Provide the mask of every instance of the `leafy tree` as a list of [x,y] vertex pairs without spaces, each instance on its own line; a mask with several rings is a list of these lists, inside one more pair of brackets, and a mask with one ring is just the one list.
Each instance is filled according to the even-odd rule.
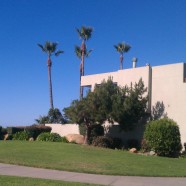
[[[82,51],[81,47],[77,46],[75,46],[75,52],[77,57],[81,60],[82,60],[83,50]],[[80,64],[80,99],[82,99],[83,95],[83,87],[81,87],[81,79],[83,67],[82,66],[82,61]],[[85,47],[84,55],[85,57],[89,57],[89,56],[92,51],[93,50],[87,50]]]
[[48,114],[47,116],[40,116],[39,119],[34,120],[39,124],[54,123],[59,123],[63,124],[67,122],[66,121],[62,114],[58,108],[54,108],[56,109],[49,109]]
[[107,120],[112,123],[115,121],[118,122],[123,130],[132,130],[136,125],[141,118],[146,115],[147,96],[143,96],[146,90],[142,81],[141,80],[133,86],[130,87],[126,86],[122,88],[117,86],[113,82],[111,78],[106,81],[103,81],[100,86],[96,86],[93,92],[89,92],[86,97],[81,100],[75,100],[71,103],[70,107],[64,109],[65,116],[75,122],[81,125],[85,125],[86,128],[85,143],[87,143],[90,137],[91,131],[94,126],[98,124],[103,124],[103,122]]
[[[77,54],[80,58],[81,56],[80,72],[80,77],[83,76],[84,76],[84,59],[89,52],[87,51],[86,46],[86,41],[91,38],[93,29],[91,27],[87,27],[83,26],[80,29],[76,29],[79,36],[82,40],[82,42],[80,50],[78,49],[80,48],[75,48],[77,49],[76,52],[76,56]],[[79,90],[81,91],[80,93],[80,97],[82,100],[83,96],[83,87]]]
[[123,68],[123,62],[124,56],[123,58],[124,53],[128,52],[130,50],[131,46],[123,42],[124,43],[118,43],[118,45],[114,45],[115,49],[116,47],[117,52],[121,53],[120,54],[120,70],[124,69]]
[[57,52],[57,47],[58,43],[46,41],[45,44],[45,45],[38,44],[38,45],[42,50],[42,51],[46,53],[48,57],[47,63],[48,69],[48,74],[49,86],[50,102],[50,108],[52,109],[54,108],[53,103],[52,85],[51,74],[51,68],[52,64],[51,57],[54,53],[55,56],[59,56],[59,55],[64,52],[62,50],[58,50]]
[[144,96],[147,90],[144,86],[142,79],[140,79],[139,82],[134,84],[134,86],[133,87],[132,83],[130,87],[126,86],[123,88],[121,88],[117,95],[114,97],[113,102],[113,106],[111,115],[114,120],[115,121],[119,123],[122,130],[126,131],[131,130],[133,130],[140,120],[144,118],[148,117],[147,110],[147,106],[148,96]]

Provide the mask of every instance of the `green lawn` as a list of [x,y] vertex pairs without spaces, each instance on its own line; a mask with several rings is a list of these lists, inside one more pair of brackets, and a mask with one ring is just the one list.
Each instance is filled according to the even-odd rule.
[[40,167],[52,169],[81,172],[101,174],[116,175],[122,175],[155,176],[186,176],[186,158],[172,158],[154,157],[135,154],[120,150],[114,150],[98,148],[83,145],[69,144],[64,143],[44,142],[13,141],[0,141],[0,163],[6,163],[22,165],[36,167]]
[[0,176],[0,185],[3,186],[98,186],[100,185],[91,184],[87,184],[72,182],[59,181],[49,180],[42,179],[26,178],[20,177],[4,176]]

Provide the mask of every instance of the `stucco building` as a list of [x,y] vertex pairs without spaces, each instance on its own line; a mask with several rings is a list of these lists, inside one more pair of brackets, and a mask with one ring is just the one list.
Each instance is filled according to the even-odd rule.
[[133,82],[138,82],[141,77],[143,81],[148,90],[149,98],[148,105],[149,111],[153,109],[158,102],[163,103],[164,109],[167,116],[172,119],[176,121],[179,126],[181,135],[181,139],[182,143],[186,142],[186,63],[177,63],[175,64],[156,66],[152,67],[148,65],[141,67],[136,68],[136,64],[133,64],[133,68],[129,69],[120,70],[113,72],[83,76],[81,80],[81,86],[86,87],[91,87],[91,90],[93,90],[96,84],[100,84],[103,80],[107,80],[110,77],[112,77],[114,83],[117,83],[117,85],[122,86],[129,85]]

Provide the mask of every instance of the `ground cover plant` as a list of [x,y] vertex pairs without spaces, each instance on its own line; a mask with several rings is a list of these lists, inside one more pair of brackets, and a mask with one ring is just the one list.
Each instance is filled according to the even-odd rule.
[[136,154],[132,154],[126,151],[120,150],[115,150],[95,147],[91,146],[66,143],[60,143],[46,142],[36,141],[32,142],[26,141],[0,141],[0,149],[4,149],[0,151],[0,162],[36,167],[40,167],[52,169],[81,172],[101,174],[116,175],[126,175],[151,176],[186,176],[186,171],[185,166],[186,162],[186,158],[169,158],[161,157],[147,156]]
[[58,186],[62,185],[67,186],[100,186],[95,184],[80,183],[74,182],[70,182],[54,180],[39,179],[29,178],[18,177],[8,176],[1,176],[0,174],[0,182],[1,186],[31,186],[35,185],[40,186]]

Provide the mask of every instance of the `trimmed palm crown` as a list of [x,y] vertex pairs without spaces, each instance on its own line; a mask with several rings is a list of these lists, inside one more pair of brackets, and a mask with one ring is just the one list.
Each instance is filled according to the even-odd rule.
[[80,37],[82,39],[86,41],[86,40],[90,39],[92,34],[93,28],[89,27],[82,26],[80,29],[76,29],[78,33],[78,34]]
[[55,42],[51,42],[47,41],[46,40],[45,45],[38,44],[38,45],[42,50],[42,51],[46,53],[50,56],[53,54],[56,56],[61,55],[59,54],[63,53],[65,52],[61,50],[56,51],[57,49],[57,45],[59,44]]
[[122,43],[118,43],[118,45],[114,45],[115,49],[116,47],[117,52],[121,53],[120,54],[120,69],[123,69],[123,54],[129,51],[131,47],[131,46],[123,42]]

